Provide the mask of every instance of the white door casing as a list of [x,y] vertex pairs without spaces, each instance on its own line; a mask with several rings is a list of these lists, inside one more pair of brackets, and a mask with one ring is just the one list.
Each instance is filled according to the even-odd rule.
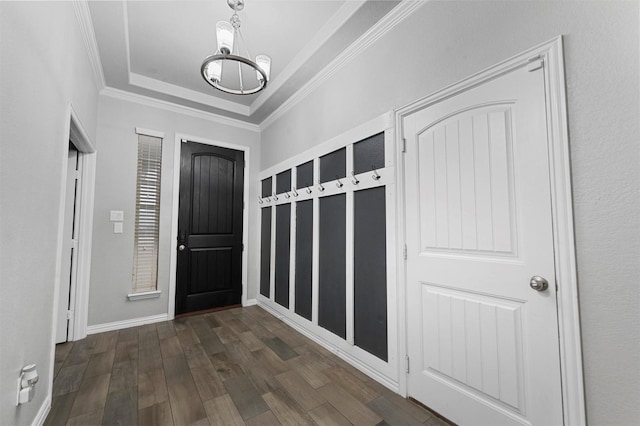
[[[459,424],[563,424],[563,414],[556,299],[554,256],[545,96],[545,80],[540,60],[432,104],[403,118],[402,127],[406,139],[405,176],[406,191],[408,352],[412,362],[407,384],[409,394]],[[529,280],[534,275],[545,277],[551,282],[548,290],[541,292],[530,289]]]

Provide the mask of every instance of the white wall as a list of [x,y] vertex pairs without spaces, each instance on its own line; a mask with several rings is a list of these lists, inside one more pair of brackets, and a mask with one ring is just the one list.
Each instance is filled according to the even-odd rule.
[[[185,134],[205,139],[247,146],[250,150],[249,176],[251,184],[249,199],[254,200],[258,195],[258,173],[260,156],[259,135],[257,131],[236,127],[197,117],[109,96],[101,95],[98,126],[95,206],[89,310],[89,327],[167,313],[169,300],[170,256],[176,245],[170,235],[173,211],[175,134]],[[161,292],[161,298],[133,301],[129,301],[126,295],[132,292],[133,248],[135,205],[137,142],[135,127],[164,132],[162,168],[158,288]],[[248,299],[256,298],[258,270],[257,263],[259,246],[257,233],[258,213],[256,203],[249,203],[249,226],[244,231],[249,237],[249,282]],[[124,234],[113,234],[113,225],[109,218],[109,210],[124,210]]]
[[[90,138],[95,139],[97,112],[97,91],[72,3],[28,3],[2,1],[0,7],[0,270],[0,425],[31,424],[45,406],[53,370],[51,361],[53,306],[58,244],[58,228],[63,196],[63,161],[68,151],[68,136],[65,132],[68,125],[68,106],[71,102]],[[31,403],[16,408],[16,384],[21,367],[35,362],[40,376],[35,398]]]
[[428,3],[357,57],[311,94],[262,132],[262,170],[385,112],[409,103],[535,45],[564,34],[579,284],[588,421],[592,424],[638,424],[640,420],[640,311],[639,304],[640,230],[639,157],[639,13],[637,1],[554,2],[433,1]]

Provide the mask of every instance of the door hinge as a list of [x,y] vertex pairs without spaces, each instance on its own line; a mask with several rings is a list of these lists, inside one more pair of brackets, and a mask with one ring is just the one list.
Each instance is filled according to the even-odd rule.
[[77,247],[77,241],[76,239],[72,239],[71,242],[71,247],[72,249],[76,249]]
[[402,142],[402,153],[406,153],[406,138],[403,137]]
[[529,60],[529,64],[527,66],[527,70],[530,72],[537,70],[544,67],[544,58],[541,56],[537,56]]
[[189,142],[185,139],[181,139],[181,143],[186,143]]
[[71,310],[67,310],[66,316],[67,320],[70,320],[73,316],[73,311]]
[[410,371],[410,359],[408,355],[407,354],[405,358],[406,364],[406,373],[408,374]]
[[403,250],[403,256],[404,260],[407,260],[408,256],[408,251],[407,246],[405,243]]
[[75,170],[74,175],[75,180],[80,180],[80,172],[79,170]]

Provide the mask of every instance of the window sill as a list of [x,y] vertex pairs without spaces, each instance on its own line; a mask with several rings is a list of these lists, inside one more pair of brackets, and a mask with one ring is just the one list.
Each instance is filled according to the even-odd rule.
[[157,290],[153,291],[136,293],[132,293],[127,295],[128,299],[131,301],[141,300],[155,298],[159,298],[161,294],[161,290]]

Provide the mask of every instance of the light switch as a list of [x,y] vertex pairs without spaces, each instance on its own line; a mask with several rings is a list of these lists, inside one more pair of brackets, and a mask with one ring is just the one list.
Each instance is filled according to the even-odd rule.
[[123,221],[123,211],[117,210],[111,210],[110,213],[110,221]]
[[123,232],[123,223],[121,222],[116,222],[112,225],[114,225],[114,231],[113,229],[114,234],[122,234]]

